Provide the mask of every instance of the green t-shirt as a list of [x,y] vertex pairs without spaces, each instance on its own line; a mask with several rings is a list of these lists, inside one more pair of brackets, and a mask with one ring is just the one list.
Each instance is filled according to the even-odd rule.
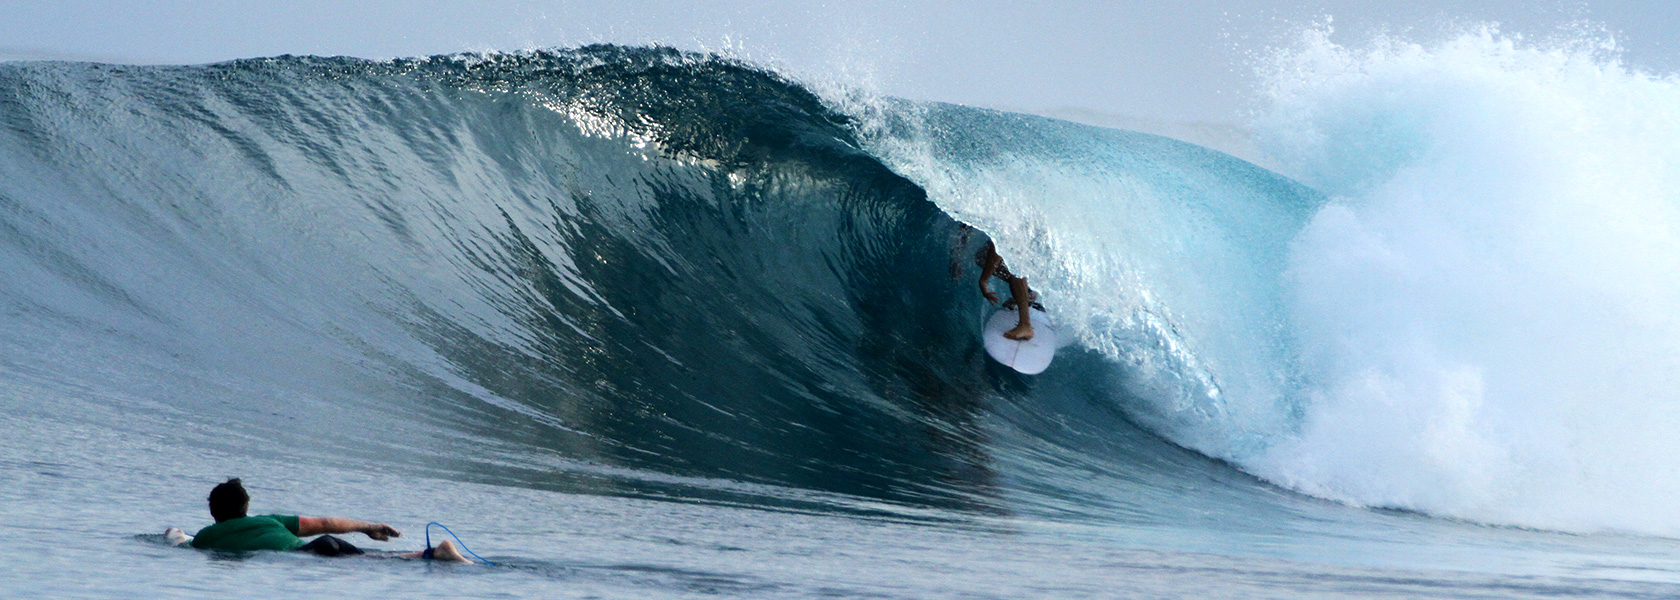
[[231,519],[208,526],[200,530],[193,539],[192,546],[196,548],[235,551],[266,550],[295,550],[305,544],[297,535],[299,528],[299,517],[292,515],[262,515]]

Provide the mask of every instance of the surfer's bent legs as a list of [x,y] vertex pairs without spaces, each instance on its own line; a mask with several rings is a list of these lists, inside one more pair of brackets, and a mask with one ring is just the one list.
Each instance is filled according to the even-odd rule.
[[1010,279],[1008,283],[1018,312],[1018,326],[1002,334],[1007,338],[1022,341],[1030,340],[1034,335],[1033,329],[1030,322],[1030,312],[1032,304],[1031,295],[1026,278],[1017,276]]
[[1030,313],[1032,302],[1031,293],[1025,278],[1013,275],[1003,264],[1002,257],[996,252],[994,242],[988,241],[977,256],[977,262],[982,268],[978,283],[981,293],[991,302],[995,304],[999,301],[997,295],[988,288],[987,282],[995,275],[1008,282],[1019,317],[1017,326],[1003,334],[1007,338],[1020,341],[1030,340],[1034,334],[1030,322]]

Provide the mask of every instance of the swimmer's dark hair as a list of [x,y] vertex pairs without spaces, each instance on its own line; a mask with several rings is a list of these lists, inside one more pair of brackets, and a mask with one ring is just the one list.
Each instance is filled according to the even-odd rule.
[[208,497],[209,509],[216,522],[245,517],[248,509],[249,497],[239,478],[230,478],[225,482],[214,487]]

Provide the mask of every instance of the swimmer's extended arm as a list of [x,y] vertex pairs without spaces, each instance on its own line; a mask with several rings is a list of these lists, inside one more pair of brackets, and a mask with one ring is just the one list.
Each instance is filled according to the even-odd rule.
[[304,537],[322,534],[339,534],[360,532],[377,541],[384,541],[392,537],[399,537],[401,532],[386,524],[369,522],[341,517],[319,517],[299,516],[299,531],[297,535]]
[[985,251],[985,261],[978,283],[983,295],[994,305],[1000,301],[999,297],[988,288],[987,284],[998,268],[1002,261],[1001,256],[996,253],[994,245],[988,241]]

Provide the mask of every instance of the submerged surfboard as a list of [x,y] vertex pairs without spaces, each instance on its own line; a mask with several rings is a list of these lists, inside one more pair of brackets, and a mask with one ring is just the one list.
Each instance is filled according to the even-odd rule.
[[1035,336],[1027,342],[1007,339],[1003,334],[1018,324],[1018,312],[1014,309],[1001,309],[992,315],[984,329],[983,338],[985,349],[994,360],[1023,374],[1036,375],[1046,370],[1053,358],[1057,345],[1056,333],[1050,328],[1047,316],[1043,311],[1034,309],[1030,312]]

